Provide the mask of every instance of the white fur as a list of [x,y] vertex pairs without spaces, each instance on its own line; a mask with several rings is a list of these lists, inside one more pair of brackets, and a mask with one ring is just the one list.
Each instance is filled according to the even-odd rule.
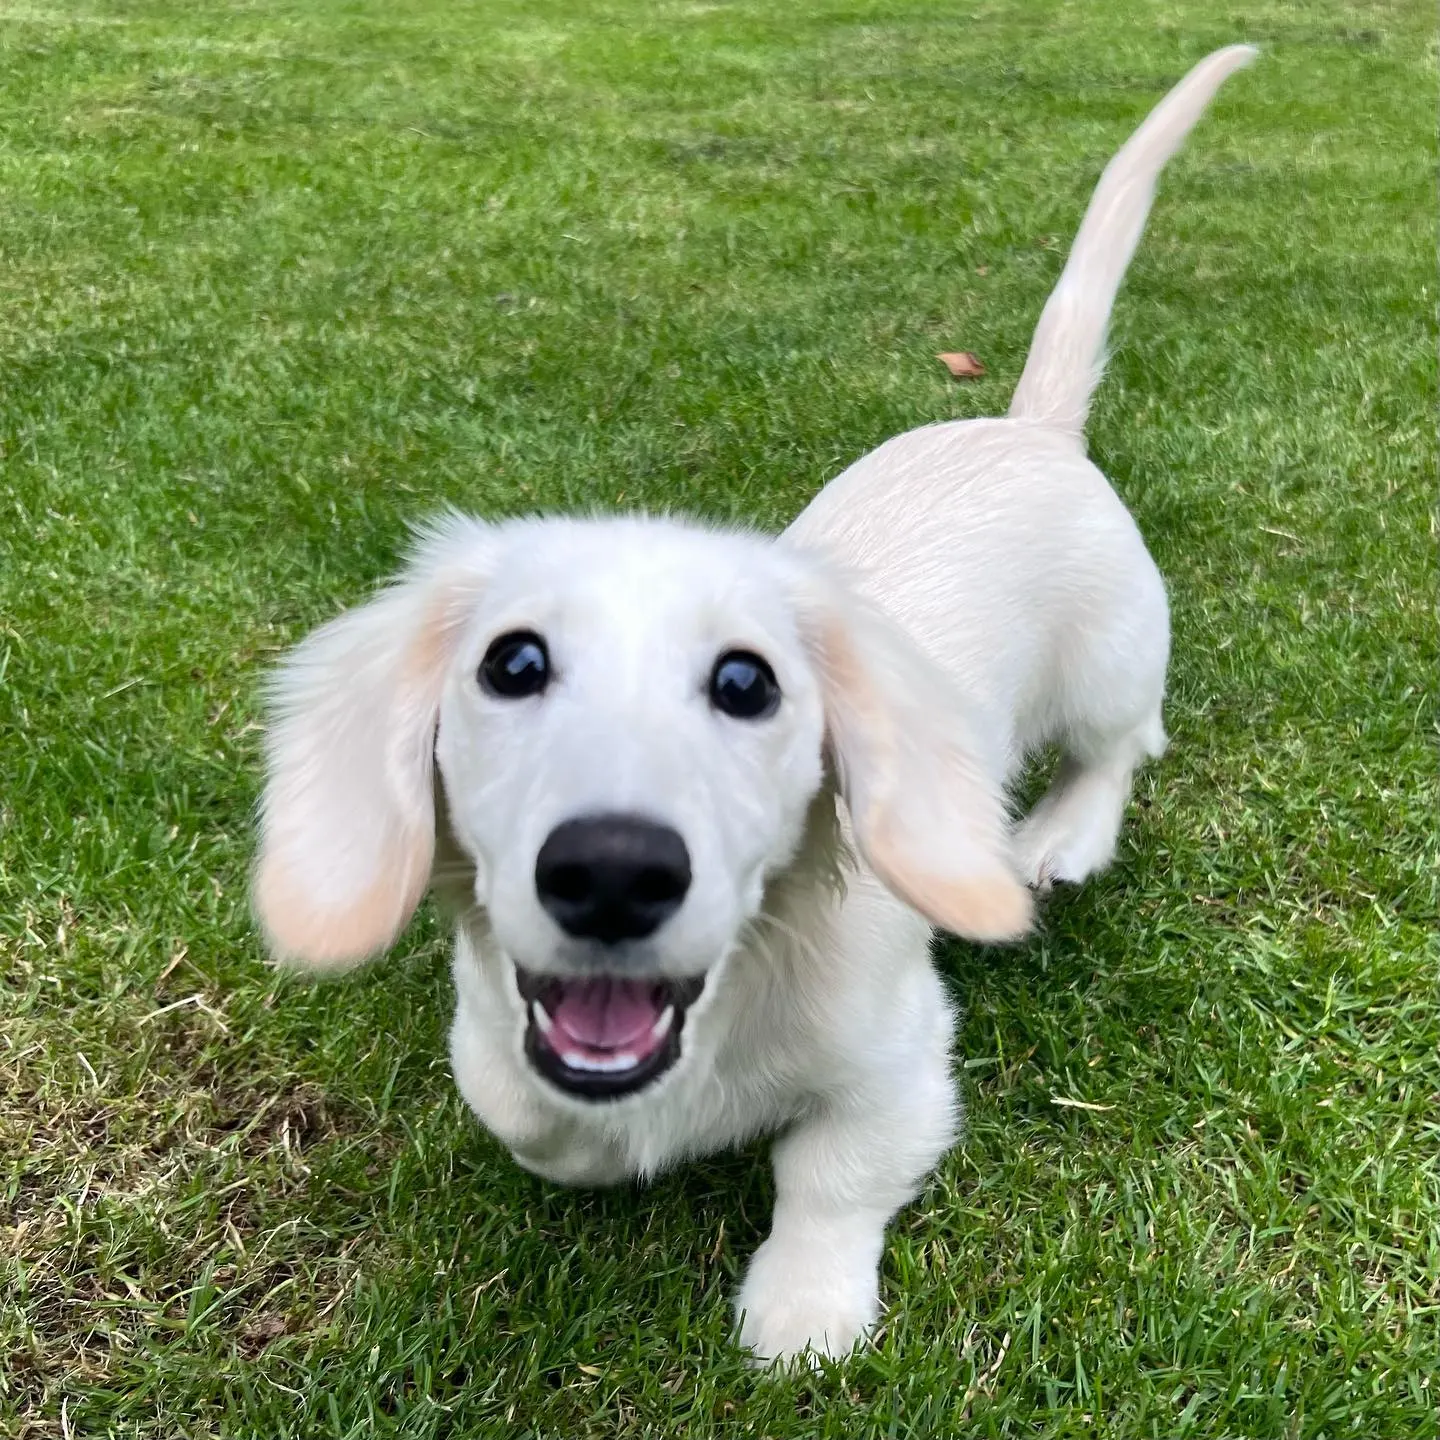
[[[311,969],[347,967],[390,945],[430,880],[456,911],[454,1073],[468,1104],[525,1166],[560,1183],[607,1184],[778,1129],[774,1228],[753,1259],[738,1297],[742,1340],[763,1357],[847,1352],[878,1315],[877,1272],[885,1228],[955,1137],[960,1111],[950,1072],[952,1009],[928,955],[932,922],[982,940],[1015,937],[1029,924],[1028,884],[1080,880],[1110,861],[1134,766],[1164,747],[1161,708],[1169,641],[1165,588],[1128,513],[1084,452],[1080,429],[1100,369],[1105,320],[1163,167],[1225,77],[1254,54],[1235,46],[1203,61],[1158,108],[1108,168],[1038,334],[1009,418],[929,426],[891,440],[834,479],[778,541],[652,520],[530,520],[491,525],[452,516],[430,531],[395,587],[310,636],[279,670],[256,880],[257,909],[277,955]],[[584,974],[607,959],[563,934],[537,902],[533,877],[538,846],[560,821],[607,810],[640,814],[678,829],[692,854],[693,884],[676,916],[613,963],[640,973],[707,979],[686,1023],[682,1059],[649,1088],[620,1101],[583,1101],[551,1087],[527,1063],[514,965],[557,974]],[[718,654],[735,647],[761,652],[775,669],[785,699],[772,719],[739,722],[710,708],[704,684]],[[474,672],[491,638],[520,627],[546,637],[556,678],[544,695],[504,702],[481,692]],[[1065,753],[1051,790],[1012,836],[1004,815],[1004,790],[1029,751],[1055,741]]]

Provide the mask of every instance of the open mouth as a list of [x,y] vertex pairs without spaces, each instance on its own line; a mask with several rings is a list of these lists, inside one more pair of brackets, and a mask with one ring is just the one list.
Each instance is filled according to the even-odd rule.
[[680,1035],[687,1009],[703,991],[704,977],[682,980],[606,976],[566,977],[540,975],[516,965],[517,985],[527,1011],[525,1052],[532,1065],[558,1088],[587,1099],[612,1099],[633,1093],[663,1074],[680,1056]]

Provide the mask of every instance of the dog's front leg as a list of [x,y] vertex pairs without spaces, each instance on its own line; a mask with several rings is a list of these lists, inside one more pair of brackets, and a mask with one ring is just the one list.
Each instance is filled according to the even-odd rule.
[[777,1196],[771,1233],[753,1256],[737,1299],[741,1341],[763,1360],[787,1359],[808,1349],[826,1356],[847,1355],[875,1321],[879,1311],[878,1273],[887,1222],[913,1194],[954,1138],[959,1113],[945,1046],[941,1043],[903,1076],[888,1076],[884,1096],[846,1095],[827,1102],[777,1142],[773,1155]]

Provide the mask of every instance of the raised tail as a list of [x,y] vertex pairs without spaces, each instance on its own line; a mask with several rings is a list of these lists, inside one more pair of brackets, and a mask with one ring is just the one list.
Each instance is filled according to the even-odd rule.
[[1104,371],[1106,331],[1115,296],[1144,229],[1161,171],[1185,140],[1226,78],[1255,59],[1258,50],[1244,44],[1218,50],[1201,61],[1164,97],[1106,167],[1085,214],[1061,276],[1042,313],[1009,410],[1010,417],[1040,423],[1082,437],[1093,393]]

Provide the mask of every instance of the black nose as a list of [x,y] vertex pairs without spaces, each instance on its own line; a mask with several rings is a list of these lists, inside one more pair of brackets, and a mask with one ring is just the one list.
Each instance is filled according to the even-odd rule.
[[543,907],[568,934],[609,944],[649,936],[679,907],[691,883],[690,859],[683,839],[674,829],[646,820],[626,815],[605,815],[568,821],[553,829],[537,856],[535,878],[537,893]]

